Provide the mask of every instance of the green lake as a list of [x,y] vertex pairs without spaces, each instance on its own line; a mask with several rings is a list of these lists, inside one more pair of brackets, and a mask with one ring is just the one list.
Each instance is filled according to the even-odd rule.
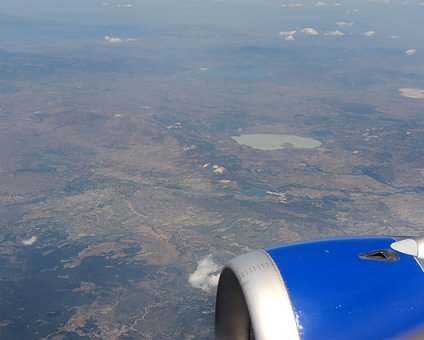
[[256,149],[265,151],[282,149],[287,148],[299,148],[308,149],[315,148],[321,146],[321,142],[317,140],[293,135],[273,134],[243,134],[239,136],[231,136],[236,142],[242,145],[246,145]]

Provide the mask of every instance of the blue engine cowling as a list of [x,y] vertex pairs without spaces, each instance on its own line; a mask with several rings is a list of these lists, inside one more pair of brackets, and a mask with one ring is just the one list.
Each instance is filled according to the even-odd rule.
[[215,334],[217,340],[226,339],[236,340],[245,339],[269,340],[276,339],[401,339],[410,337],[416,339],[424,337],[424,260],[392,249],[390,245],[402,238],[382,237],[352,237],[348,238],[329,239],[289,244],[264,249],[242,255],[230,261],[224,268],[220,276],[217,292]]

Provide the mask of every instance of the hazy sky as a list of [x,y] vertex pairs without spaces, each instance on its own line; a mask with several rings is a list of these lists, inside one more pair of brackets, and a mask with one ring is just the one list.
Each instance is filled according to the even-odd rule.
[[248,1],[234,0],[129,0],[125,1],[115,0],[39,0],[3,0],[0,5],[0,13],[6,13],[21,16],[57,20],[65,20],[82,23],[120,24],[125,23],[133,25],[142,24],[154,25],[173,24],[190,24],[207,23],[247,29],[277,30],[289,22],[306,20],[322,28],[327,25],[333,20],[340,20],[347,19],[370,29],[393,28],[397,30],[410,30],[411,34],[423,32],[418,28],[423,27],[424,1],[382,0],[338,0],[326,1],[284,0],[280,1],[270,0],[252,0]]
[[[110,43],[121,43],[120,39],[127,42],[140,40],[140,34],[142,30],[174,32],[181,28],[189,28],[193,33],[197,28],[204,32],[216,30],[226,30],[220,35],[225,36],[229,33],[246,37],[250,42],[318,45],[322,43],[342,47],[376,48],[381,47],[409,51],[407,55],[418,58],[424,46],[422,35],[424,28],[424,0],[407,1],[403,0],[330,0],[320,1],[290,0],[251,0],[247,1],[235,0],[98,0],[39,0],[3,0],[0,5],[0,14],[7,14],[20,17],[27,21],[36,20],[40,21],[48,26],[49,22],[78,24],[92,27],[96,26],[105,27],[103,31],[99,29],[97,34],[100,40],[105,36],[120,38],[105,40]],[[46,28],[43,38],[56,33],[56,29]],[[9,39],[7,47],[13,39],[4,35],[3,40]],[[93,39],[93,31],[87,38]],[[12,29],[20,30],[18,26]],[[33,38],[31,45],[35,43]]]

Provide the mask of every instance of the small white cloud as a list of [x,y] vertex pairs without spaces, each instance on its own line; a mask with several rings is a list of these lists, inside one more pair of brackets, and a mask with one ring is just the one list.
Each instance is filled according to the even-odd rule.
[[402,96],[409,98],[418,99],[424,99],[424,89],[414,88],[400,88],[399,90]]
[[278,34],[281,36],[287,37],[288,36],[292,36],[296,34],[296,30],[291,30],[293,31],[282,31]]
[[375,35],[375,31],[371,31],[372,30],[362,33],[365,35],[363,36],[371,37]]
[[22,240],[22,244],[28,246],[33,244],[37,241],[37,237],[36,236],[32,236],[32,237],[28,239],[24,239]]
[[122,43],[123,41],[122,39],[118,37],[104,36],[104,38],[108,43],[115,44]]
[[213,172],[217,174],[225,174],[223,173],[227,170],[224,167],[216,165],[213,165]]
[[318,31],[317,30],[313,28],[307,27],[308,28],[304,28],[299,31],[307,35],[317,35],[318,33]]
[[368,0],[369,2],[378,3],[386,4],[386,5],[391,3],[391,0]]
[[324,34],[324,35],[329,36],[343,36],[344,34],[344,33],[338,30],[334,31],[326,31]]
[[109,43],[112,44],[120,44],[126,42],[131,42],[136,40],[135,38],[131,38],[123,39],[119,37],[114,37],[106,35],[105,37],[104,35],[104,40]]
[[210,291],[213,288],[217,286],[219,278],[218,272],[220,268],[213,260],[210,254],[203,259],[199,261],[196,269],[193,273],[189,275],[188,281],[194,288],[198,288],[206,292]]
[[317,7],[324,7],[328,6],[327,3],[326,3],[322,1],[318,1],[315,5]]
[[119,7],[128,8],[132,8],[133,6],[133,4],[118,4],[115,6]]
[[284,37],[285,40],[289,41],[293,41],[294,39],[294,35],[295,35],[297,31],[295,30],[291,30],[293,31],[283,31],[278,34],[283,37]]
[[416,49],[409,49],[405,51],[405,54],[409,56],[416,54]]
[[402,37],[398,35],[392,35],[388,37],[391,39],[399,39]]
[[300,3],[291,3],[287,4],[282,4],[281,7],[285,7],[294,8],[302,7],[302,4]]
[[338,21],[340,22],[336,22],[336,24],[339,28],[343,28],[350,27],[354,24],[352,22]]

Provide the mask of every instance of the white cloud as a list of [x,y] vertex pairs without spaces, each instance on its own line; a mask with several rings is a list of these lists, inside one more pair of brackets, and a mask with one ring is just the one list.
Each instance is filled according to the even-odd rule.
[[326,31],[324,34],[324,35],[329,36],[343,36],[344,34],[344,33],[338,30],[334,31]]
[[307,27],[308,28],[304,28],[299,31],[307,35],[317,35],[318,33],[318,31],[317,30],[313,28]]
[[23,245],[27,245],[28,246],[33,244],[37,241],[37,237],[35,236],[30,237],[32,238],[27,239],[23,239],[22,242]]
[[109,43],[113,44],[122,43],[123,41],[122,39],[118,37],[104,36],[104,39]]
[[375,31],[371,31],[372,30],[362,33],[365,35],[363,36],[371,37],[375,35]]
[[416,49],[409,49],[405,51],[405,54],[410,56],[411,55],[417,54],[416,53]]
[[289,7],[291,8],[302,7],[302,4],[300,3],[288,3],[290,4],[285,5],[287,4],[282,4],[281,7]]
[[118,7],[131,8],[133,7],[133,4],[117,4],[116,6]]
[[293,36],[296,32],[296,30],[291,30],[293,31],[282,31],[278,34],[281,36],[287,37],[288,36]]
[[379,3],[386,4],[386,5],[391,3],[391,0],[367,0],[370,2]]
[[198,288],[206,292],[210,291],[213,288],[217,286],[219,278],[218,272],[220,268],[213,260],[210,254],[203,259],[199,261],[196,269],[189,277],[189,282],[194,288]]
[[218,165],[213,165],[213,172],[219,174],[225,174],[223,173],[227,170],[223,167]]
[[294,35],[295,35],[297,31],[295,30],[291,30],[293,31],[283,31],[278,34],[283,37],[284,37],[285,40],[289,41],[293,41],[294,39]]
[[318,1],[315,5],[317,7],[324,7],[328,6],[327,3],[326,3],[322,1]]
[[402,96],[409,98],[418,99],[424,99],[424,89],[412,88],[400,88],[399,90]]
[[399,39],[402,37],[398,35],[392,35],[390,36],[389,37],[389,38],[394,39]]
[[340,28],[350,27],[354,24],[352,22],[338,21],[340,22],[336,22],[336,25]]
[[119,37],[114,37],[106,35],[105,37],[104,35],[104,40],[109,43],[112,44],[121,44],[121,43],[134,41],[136,40],[135,38],[131,38],[123,39]]

